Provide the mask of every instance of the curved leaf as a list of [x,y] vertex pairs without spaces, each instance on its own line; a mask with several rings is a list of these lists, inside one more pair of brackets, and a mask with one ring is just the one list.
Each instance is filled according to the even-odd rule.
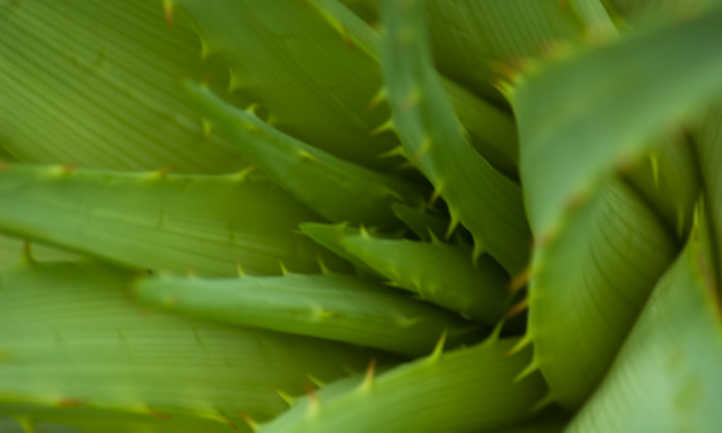
[[620,181],[614,181],[603,187],[590,203],[573,216],[559,236],[538,247],[534,252],[529,292],[529,312],[527,340],[534,343],[534,360],[527,371],[539,368],[550,385],[549,399],[569,408],[577,408],[594,389],[601,379],[656,281],[673,258],[676,246],[673,238],[658,219],[634,193]]
[[594,32],[608,31],[612,26],[601,0],[572,0],[561,2],[557,0],[430,0],[428,4],[429,26],[435,63],[441,72],[491,98],[499,99],[498,94],[492,86],[492,82],[525,58],[538,57],[558,44],[578,42]]
[[218,0],[210,4],[204,0],[172,0],[192,16],[195,29],[202,41],[205,57],[218,57],[230,70],[231,76],[229,85],[230,91],[242,93],[248,102],[256,103],[271,115],[278,129],[346,160],[372,166],[389,165],[377,156],[395,145],[391,136],[369,136],[368,132],[384,120],[384,113],[367,110],[367,105],[381,84],[379,71],[373,60],[338,35],[315,10],[307,5],[305,1],[283,0],[260,2],[252,0]]
[[511,273],[519,272],[526,264],[529,244],[529,234],[524,215],[520,189],[517,185],[496,170],[480,155],[475,151],[465,137],[453,110],[444,93],[441,81],[433,68],[428,45],[424,1],[384,1],[383,13],[387,34],[384,40],[381,61],[388,88],[394,123],[399,133],[406,154],[412,163],[417,165],[435,187],[436,193],[446,200],[452,219],[451,230],[459,221],[472,233],[475,243],[475,256],[479,255],[483,249],[493,256]]
[[510,93],[519,124],[521,146],[521,175],[527,211],[534,234],[539,237],[553,236],[563,222],[565,213],[592,196],[591,192],[616,168],[630,165],[653,146],[651,139],[680,126],[680,122],[702,107],[722,89],[722,57],[717,54],[722,40],[722,8],[676,25],[630,36],[612,44],[588,51],[544,68],[541,72],[525,78]]
[[[450,80],[440,76],[445,91],[459,119],[470,136],[472,145],[498,169],[509,175],[516,175],[518,162],[518,146],[515,125],[509,114]],[[349,39],[376,61],[380,56],[382,40],[377,31],[336,0],[312,0],[310,3],[317,8],[323,17],[345,38]],[[386,90],[382,90],[379,95],[383,97]],[[381,101],[374,99],[371,104]]]
[[687,431],[702,433],[716,433],[722,423],[722,401],[719,397],[722,386],[722,326],[719,293],[712,270],[713,262],[706,217],[700,206],[696,217],[696,224],[684,251],[659,282],[638,320],[624,344],[603,383],[565,431],[569,433],[583,433],[621,431],[632,431],[642,433],[661,433]]
[[501,267],[488,256],[482,255],[475,266],[468,259],[468,252],[462,247],[442,243],[437,240],[430,242],[422,242],[403,239],[391,239],[372,236],[365,229],[357,230],[346,227],[317,224],[302,224],[301,230],[315,239],[321,239],[326,246],[365,270],[370,270],[386,279],[388,285],[401,288],[417,294],[421,299],[460,313],[467,318],[472,318],[494,326],[508,305],[510,295],[505,289],[508,278]]
[[374,431],[380,433],[411,432],[419,433],[443,431],[458,433],[489,432],[532,416],[530,408],[543,393],[544,383],[538,375],[515,384],[512,383],[515,372],[525,361],[526,355],[509,357],[505,354],[515,341],[492,337],[485,342],[470,348],[457,350],[443,355],[438,350],[428,357],[397,367],[375,378],[370,373],[361,381],[346,380],[325,393],[322,389],[316,402],[305,399],[283,415],[260,429],[260,433],[293,433],[308,432],[319,433],[343,431],[349,433]]
[[400,178],[382,174],[338,158],[328,153],[293,138],[275,129],[252,114],[236,109],[199,85],[186,82],[186,88],[198,105],[230,141],[236,145],[246,160],[255,167],[268,174],[276,183],[319,214],[334,222],[348,221],[354,223],[364,223],[382,226],[389,226],[396,222],[391,210],[391,204],[398,201],[406,201],[412,203],[422,203],[422,188]]

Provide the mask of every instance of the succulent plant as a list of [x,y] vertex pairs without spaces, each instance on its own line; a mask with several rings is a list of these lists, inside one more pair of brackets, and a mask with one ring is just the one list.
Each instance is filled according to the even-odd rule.
[[257,431],[263,433],[484,433],[719,432],[722,428],[722,309],[719,280],[722,263],[722,7],[711,0],[130,0],[0,0],[0,421],[0,432],[133,432]]

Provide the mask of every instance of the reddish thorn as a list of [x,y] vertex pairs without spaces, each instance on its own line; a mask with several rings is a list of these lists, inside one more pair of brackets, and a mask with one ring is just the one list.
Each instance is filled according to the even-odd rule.
[[256,432],[259,428],[259,426],[249,415],[242,411],[238,411],[239,415],[252,431]]
[[506,314],[506,318],[512,318],[518,315],[528,308],[528,298],[524,298],[524,299],[513,305]]
[[508,291],[511,293],[515,293],[523,287],[526,286],[530,278],[531,273],[529,266],[523,271],[517,275],[512,278],[507,287]]
[[157,174],[161,176],[164,176],[170,173],[173,169],[173,167],[172,166],[168,166],[160,169],[156,171]]
[[173,5],[172,0],[164,0],[163,5],[164,15],[166,23],[169,27],[172,26],[173,22]]
[[310,400],[317,404],[319,401],[316,388],[312,386],[308,386],[306,389],[306,393],[308,396]]
[[167,419],[171,418],[171,416],[167,414],[155,411],[149,410],[148,413],[150,415],[160,419]]
[[62,169],[65,173],[69,174],[73,172],[77,169],[77,165],[75,164],[64,164],[62,165]]
[[63,407],[69,408],[70,407],[77,407],[85,405],[85,402],[84,402],[80,400],[69,398],[65,398],[67,399],[63,399],[58,402],[58,406]]

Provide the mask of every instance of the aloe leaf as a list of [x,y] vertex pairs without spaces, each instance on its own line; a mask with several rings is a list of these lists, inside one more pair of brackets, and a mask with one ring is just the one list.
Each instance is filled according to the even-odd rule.
[[298,222],[315,219],[315,215],[276,187],[245,172],[234,175],[214,176],[177,175],[160,172],[137,174],[43,166],[7,165],[0,173],[0,231],[24,238],[44,242],[99,257],[133,268],[184,272],[192,271],[204,275],[235,276],[240,265],[249,273],[281,274],[281,262],[291,270],[313,272],[318,270],[317,258],[322,258],[329,267],[344,269],[345,265],[296,232]]
[[603,383],[564,432],[571,433],[630,431],[642,433],[688,431],[703,433],[717,432],[722,424],[722,402],[719,397],[722,386],[722,375],[719,368],[722,363],[722,326],[720,311],[719,289],[712,271],[714,267],[710,242],[711,236],[705,214],[700,206],[695,217],[695,226],[684,251],[659,282],[621,349]]
[[387,32],[381,56],[394,120],[407,156],[413,164],[417,165],[435,187],[436,193],[446,200],[452,219],[451,230],[459,221],[473,234],[475,243],[475,256],[485,249],[511,273],[519,272],[526,264],[529,242],[529,234],[524,215],[520,189],[516,184],[497,171],[480,155],[469,144],[447,99],[440,80],[432,65],[425,22],[425,1],[409,2],[402,4],[398,1],[383,2],[383,15]]
[[362,234],[346,237],[341,242],[345,250],[364,262],[369,267],[388,280],[387,284],[413,292],[422,299],[460,313],[463,317],[475,319],[491,325],[498,321],[507,306],[510,297],[505,289],[508,278],[501,267],[487,255],[482,255],[474,266],[465,258],[467,253],[463,248],[438,242],[423,242],[377,238]]
[[186,87],[196,103],[236,146],[247,161],[268,175],[279,185],[288,191],[301,202],[329,220],[336,222],[345,221],[383,226],[393,225],[395,219],[390,206],[395,201],[407,201],[411,203],[423,203],[421,188],[405,180],[376,172],[355,164],[340,159],[324,151],[302,142],[275,129],[251,113],[236,109],[219,98],[206,89],[194,83],[186,83]]
[[589,37],[590,33],[608,31],[613,26],[600,0],[573,0],[561,2],[557,0],[528,1],[524,0],[433,0],[428,2],[429,27],[435,62],[440,71],[455,80],[490,98],[499,99],[491,83],[525,58],[542,56],[556,45],[567,43],[576,43]]
[[510,297],[505,288],[508,278],[502,268],[487,255],[482,255],[475,266],[468,259],[468,252],[462,247],[438,242],[424,242],[376,237],[365,230],[318,224],[302,224],[301,230],[315,239],[319,238],[334,251],[366,270],[370,270],[388,280],[387,284],[413,292],[421,299],[460,313],[465,317],[493,325],[499,320],[507,305]]
[[385,135],[369,136],[368,132],[384,120],[384,113],[368,110],[366,106],[381,85],[380,73],[373,60],[336,33],[317,12],[303,1],[287,0],[268,2],[224,0],[214,2],[212,6],[201,0],[172,0],[192,17],[194,27],[202,41],[205,56],[210,59],[217,58],[230,70],[231,77],[229,86],[233,94],[242,93],[249,102],[256,103],[273,117],[275,126],[282,131],[344,159],[365,165],[382,166],[390,164],[377,156],[395,145],[393,138]]
[[[516,175],[518,162],[518,147],[515,124],[508,113],[470,92],[463,87],[440,75],[443,86],[457,115],[469,134],[474,147],[498,169],[509,175]],[[314,0],[310,2],[332,26],[345,38],[349,39],[377,62],[381,52],[382,37],[376,31],[337,0]],[[384,96],[385,89],[379,95]]]
[[422,209],[415,208],[399,203],[392,204],[392,209],[396,217],[404,223],[416,236],[425,241],[431,241],[433,236],[439,238],[443,237],[449,222],[446,218],[427,212]]
[[204,136],[202,128],[201,115],[183,101],[178,81],[182,77],[202,78],[206,70],[201,64],[197,36],[180,26],[167,26],[157,2],[144,0],[125,0],[122,6],[100,0],[73,0],[61,4],[52,0],[41,0],[29,2],[1,2],[0,14],[4,36],[0,42],[0,62],[3,66],[0,84],[3,89],[3,102],[0,106],[0,137],[3,147],[19,161],[49,163],[59,162],[87,167],[126,170],[157,169],[172,166],[176,171],[217,173],[238,170],[244,165],[231,145]]
[[645,198],[659,215],[663,217],[667,225],[677,236],[681,240],[685,238],[691,226],[693,209],[700,192],[700,181],[697,167],[691,144],[681,134],[660,139],[654,150],[649,153],[626,176],[636,188]]
[[527,211],[533,231],[539,237],[552,236],[563,221],[565,213],[593,195],[589,193],[617,167],[629,166],[652,147],[652,139],[679,127],[683,121],[700,109],[722,89],[722,58],[718,54],[718,48],[722,42],[722,8],[679,24],[629,36],[618,41],[543,67],[541,71],[526,77],[518,77],[519,83],[509,91],[519,125],[521,148],[521,175]]
[[430,352],[443,332],[447,332],[452,344],[468,339],[478,330],[478,326],[465,322],[457,316],[368,282],[347,275],[312,275],[289,274],[276,277],[259,277],[245,276],[233,279],[213,279],[183,278],[164,276],[141,280],[134,288],[134,294],[143,302],[158,305],[167,309],[232,324],[257,327],[283,332],[339,341],[412,356]]
[[526,372],[539,368],[550,386],[549,400],[558,402],[567,408],[577,408],[599,383],[658,278],[673,259],[676,247],[674,239],[651,210],[621,181],[613,181],[602,188],[589,203],[571,218],[559,236],[540,245],[534,251],[530,280],[528,330],[525,342],[534,342],[534,360]]
[[402,432],[437,432],[442,425],[444,431],[457,433],[488,432],[532,416],[531,407],[544,392],[544,383],[539,375],[512,384],[514,375],[527,358],[526,354],[510,357],[506,355],[514,340],[492,338],[471,348],[461,349],[445,354],[435,351],[432,355],[390,370],[375,378],[372,371],[354,384],[350,379],[329,390],[327,395],[322,389],[317,399],[306,398],[280,417],[260,429],[261,433],[337,432],[342,431],[350,433],[372,431],[381,433]]
[[241,411],[262,420],[270,418],[284,410],[284,403],[272,388],[277,387],[292,395],[303,392],[309,374],[327,381],[342,377],[348,368],[361,369],[375,353],[325,341],[245,328],[232,328],[151,311],[139,307],[128,298],[125,289],[136,276],[105,264],[25,264],[0,274],[0,339],[2,346],[0,369],[0,412],[45,422],[69,423],[104,418],[126,422],[156,420],[169,426],[194,427],[202,430],[204,425],[222,424],[239,426],[242,422]]

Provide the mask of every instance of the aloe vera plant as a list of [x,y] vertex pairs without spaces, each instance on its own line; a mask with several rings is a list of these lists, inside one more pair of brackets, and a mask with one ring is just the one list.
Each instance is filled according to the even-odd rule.
[[126,0],[0,0],[0,341],[0,432],[261,432],[494,433],[719,432],[722,428],[722,311],[719,280],[722,265],[722,6],[714,0],[665,1],[637,0]]

